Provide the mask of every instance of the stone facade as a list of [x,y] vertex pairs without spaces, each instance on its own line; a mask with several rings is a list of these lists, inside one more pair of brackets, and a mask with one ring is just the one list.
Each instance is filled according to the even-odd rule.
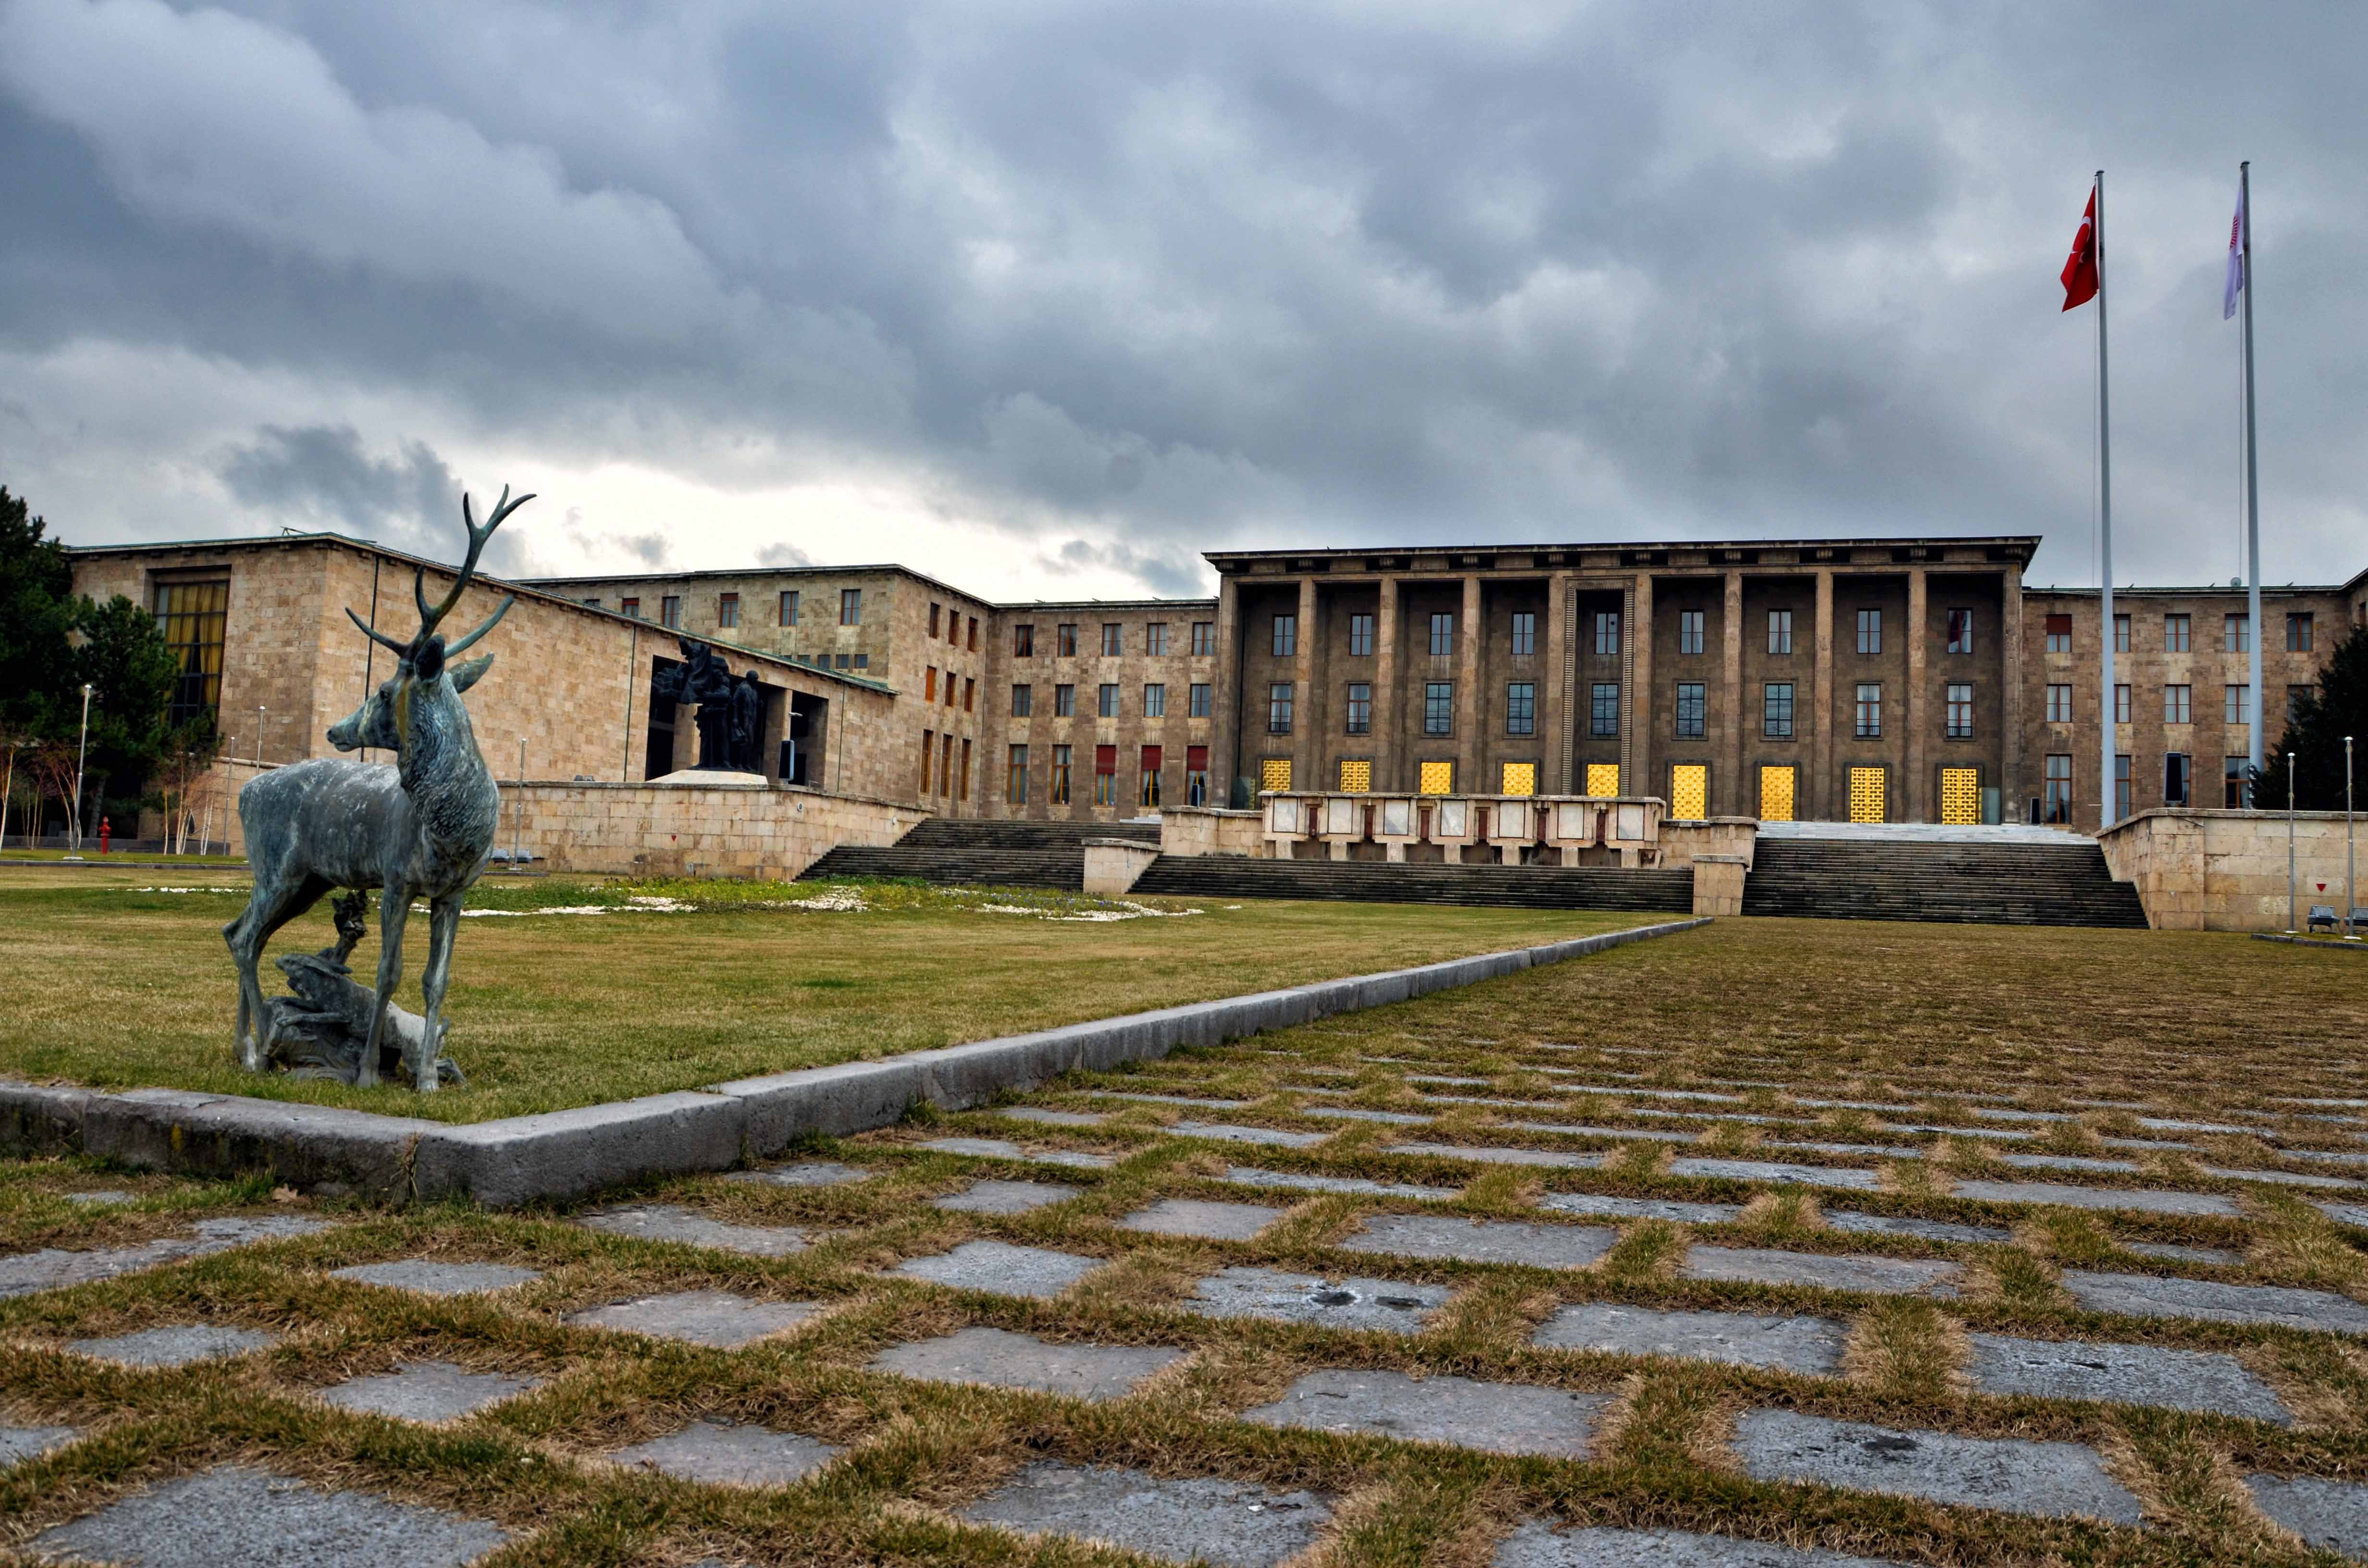
[[523,788],[506,786],[497,849],[507,852],[514,843],[545,870],[602,874],[791,880],[837,844],[882,846],[894,843],[931,813],[905,801],[821,794],[782,787],[766,790],[529,781]]
[[[2166,929],[2263,931],[2288,930],[2290,907],[2298,926],[2313,904],[2333,906],[2340,916],[2346,907],[2346,820],[2342,812],[2296,812],[2292,824],[2294,881],[2289,881],[2289,822],[2283,813],[2151,809],[2113,824],[2099,836],[2114,878],[2135,882],[2152,926]],[[2368,877],[2368,819],[2356,824],[2355,874]]]

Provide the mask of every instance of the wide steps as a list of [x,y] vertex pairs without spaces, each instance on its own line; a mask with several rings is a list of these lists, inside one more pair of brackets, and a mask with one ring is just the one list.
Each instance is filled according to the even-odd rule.
[[1153,861],[1133,887],[1136,893],[1190,898],[1248,898],[1421,903],[1463,906],[1611,910],[1688,914],[1692,910],[1692,873],[1689,870],[1632,870],[1620,869],[1312,860],[1274,860],[1225,856],[1162,857]]
[[838,877],[909,878],[938,884],[1008,886],[1075,891],[1083,888],[1084,841],[1093,838],[1126,838],[1156,846],[1159,832],[1156,824],[1017,821],[934,818],[922,822],[892,846],[838,845],[801,872],[800,881]]
[[1839,839],[1761,838],[1746,885],[1743,913],[1751,915],[2144,928],[2147,922],[2133,885],[2113,881],[2101,851],[2094,843],[2067,837],[2063,846],[1908,840],[1891,842]]

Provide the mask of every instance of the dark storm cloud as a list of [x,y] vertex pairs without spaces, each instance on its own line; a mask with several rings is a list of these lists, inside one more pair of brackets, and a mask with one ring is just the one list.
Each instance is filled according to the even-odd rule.
[[[2039,577],[2083,578],[2090,489],[2089,318],[2058,316],[2054,278],[2095,166],[2112,170],[2117,492],[2134,574],[2222,577],[2231,569],[2233,329],[2219,321],[2217,271],[2237,156],[2258,160],[2263,505],[2274,577],[2346,574],[2368,562],[2368,463],[2356,435],[2368,397],[2368,234],[2363,12],[2306,5],[2064,7],[1814,4],[1361,6],[556,6],[493,0],[374,8],[290,0],[173,10],[154,0],[0,0],[0,352],[38,363],[96,342],[235,369],[297,399],[307,385],[427,409],[474,441],[579,470],[632,462],[730,490],[884,474],[1061,572],[1115,571],[1164,592],[1198,589],[1197,549],[1268,543],[1951,531],[2046,532]],[[353,431],[275,403],[219,472],[241,502],[313,516],[393,516],[422,435],[386,413]],[[28,403],[28,446],[71,454],[74,425]],[[661,535],[576,530],[596,545],[657,560]]]
[[219,474],[236,498],[251,506],[313,515],[328,527],[390,542],[413,543],[425,530],[443,523],[456,487],[450,467],[426,444],[409,443],[395,460],[374,460],[364,451],[359,433],[350,426],[314,426],[292,429],[267,426],[256,444],[230,450],[220,462]]

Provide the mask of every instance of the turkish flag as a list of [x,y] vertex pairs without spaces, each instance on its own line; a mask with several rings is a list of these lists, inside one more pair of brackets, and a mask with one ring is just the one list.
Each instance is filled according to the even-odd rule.
[[2069,311],[2094,298],[2099,292],[2100,281],[2095,231],[2096,196],[2094,187],[2069,256],[2060,276],[2066,293],[2063,310]]

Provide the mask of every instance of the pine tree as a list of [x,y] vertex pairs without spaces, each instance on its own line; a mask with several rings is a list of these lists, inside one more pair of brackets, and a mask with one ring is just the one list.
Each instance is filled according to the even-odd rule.
[[2345,736],[2353,737],[2356,768],[2368,767],[2368,626],[2358,626],[2333,650],[2312,689],[2296,697],[2285,733],[2264,768],[2254,800],[2264,810],[2283,810],[2287,803],[2286,756],[2294,756],[2294,805],[2303,810],[2340,811],[2345,805]]

